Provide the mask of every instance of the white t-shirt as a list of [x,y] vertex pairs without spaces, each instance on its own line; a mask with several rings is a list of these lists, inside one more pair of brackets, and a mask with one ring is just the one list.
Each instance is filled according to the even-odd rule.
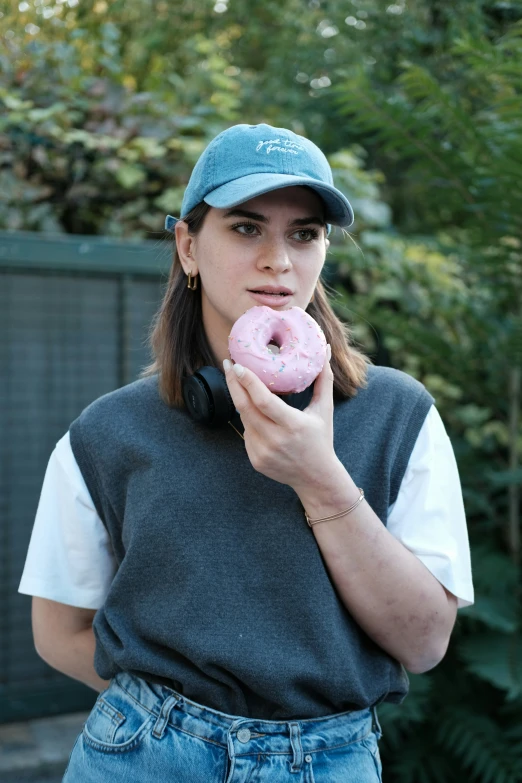
[[[18,592],[84,608],[97,609],[102,606],[117,568],[108,533],[97,513],[71,448],[68,431],[57,443],[48,463],[24,568]],[[457,596],[459,609],[474,603],[469,543],[459,474],[452,446],[439,413],[433,404],[418,435],[396,501],[389,508],[387,530],[419,559],[447,590]]]

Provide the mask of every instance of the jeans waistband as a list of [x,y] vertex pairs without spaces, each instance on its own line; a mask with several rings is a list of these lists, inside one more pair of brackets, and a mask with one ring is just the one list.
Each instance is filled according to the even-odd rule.
[[382,734],[375,707],[316,718],[279,720],[275,721],[237,716],[226,714],[188,699],[169,687],[148,681],[127,672],[120,672],[113,679],[134,700],[157,717],[152,733],[160,739],[169,724],[200,738],[227,748],[231,757],[262,753],[293,753],[296,769],[300,766],[304,753],[341,747],[362,740],[374,729],[379,739]]

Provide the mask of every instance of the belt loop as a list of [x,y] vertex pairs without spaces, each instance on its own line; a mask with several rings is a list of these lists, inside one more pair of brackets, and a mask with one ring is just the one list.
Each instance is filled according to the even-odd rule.
[[293,758],[290,770],[292,773],[301,771],[303,760],[303,751],[300,738],[300,724],[296,722],[289,722],[290,739],[293,752]]
[[159,715],[153,729],[152,734],[155,738],[162,739],[170,716],[171,711],[176,704],[182,700],[179,695],[171,694],[164,701]]
[[373,730],[376,732],[378,741],[382,736],[382,731],[380,723],[378,717],[377,710],[376,706],[372,706],[371,710],[373,718]]
[[234,739],[232,733],[232,725],[229,729],[227,736],[227,747],[229,758],[233,768],[235,764],[235,756]]

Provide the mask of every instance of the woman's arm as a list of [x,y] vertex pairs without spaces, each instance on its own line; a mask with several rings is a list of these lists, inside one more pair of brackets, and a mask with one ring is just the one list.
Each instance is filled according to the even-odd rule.
[[[413,673],[422,673],[436,666],[445,655],[457,613],[457,599],[445,589],[417,557],[404,547],[386,528],[364,499],[351,513],[338,519],[313,525],[312,529],[332,579],[346,608],[363,629],[372,639]],[[340,461],[328,485],[308,486],[297,493],[311,520],[335,514],[347,508],[358,499],[360,492]]]
[[[418,673],[432,669],[444,657],[456,616],[457,599],[447,592],[420,560],[392,536],[364,499],[348,516],[312,526],[316,540],[344,605],[370,637],[411,672]],[[272,394],[252,371],[226,361],[224,365],[229,390],[245,427],[245,447],[252,466],[262,474],[292,487],[312,520],[335,514],[351,506],[359,498],[359,490],[335,453],[333,446],[333,374],[328,360],[315,381],[313,398],[304,412],[297,411]]]
[[38,654],[48,665],[81,682],[99,692],[107,688],[110,682],[100,678],[94,668],[94,656],[96,641],[91,623],[97,611],[59,603],[52,600],[34,596],[32,602],[32,624],[35,647]]

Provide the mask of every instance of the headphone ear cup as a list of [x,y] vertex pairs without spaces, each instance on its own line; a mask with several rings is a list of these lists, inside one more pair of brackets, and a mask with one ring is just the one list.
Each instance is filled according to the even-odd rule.
[[224,374],[216,368],[211,366],[206,366],[199,369],[194,375],[184,378],[182,384],[183,397],[188,410],[193,419],[213,428],[225,425],[233,418],[236,413]]

